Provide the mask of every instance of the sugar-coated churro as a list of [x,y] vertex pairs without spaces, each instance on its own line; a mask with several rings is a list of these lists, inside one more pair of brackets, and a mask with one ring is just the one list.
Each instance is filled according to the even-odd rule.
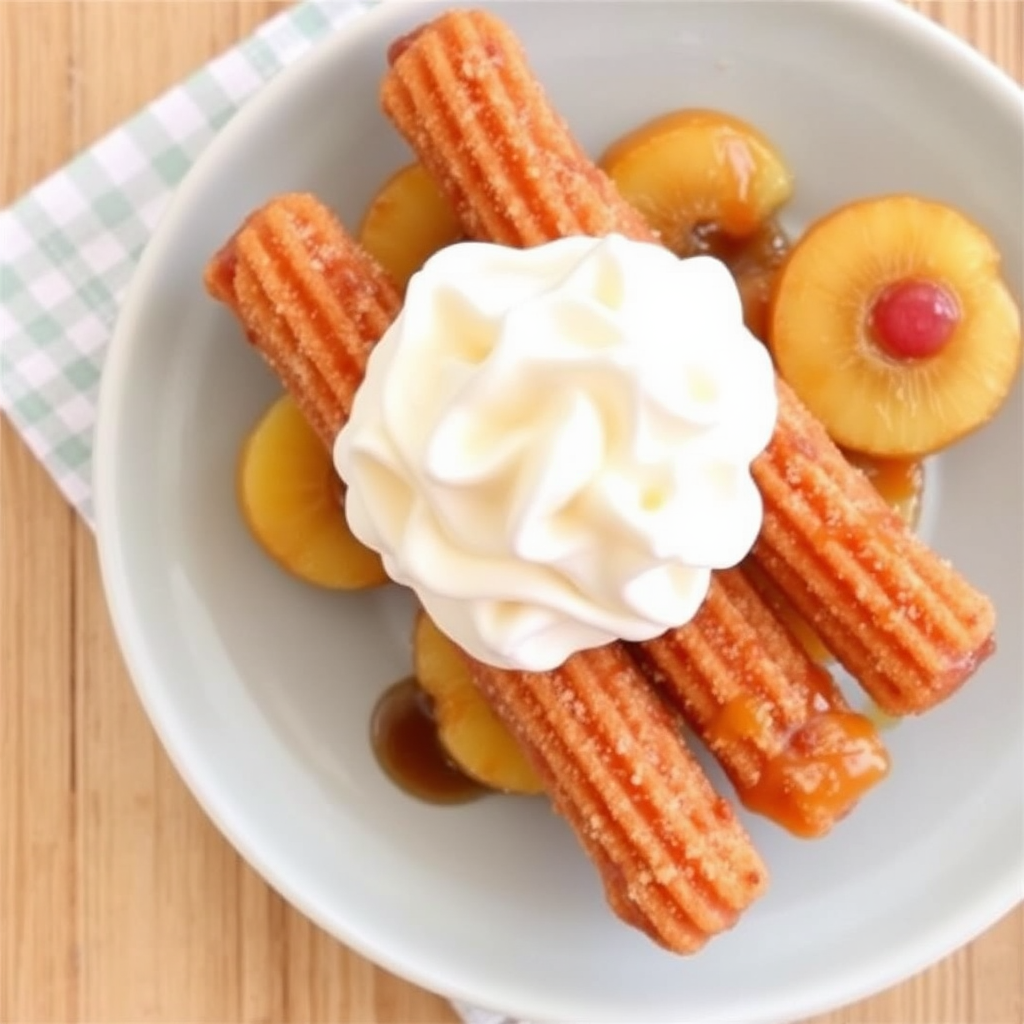
[[574,655],[554,673],[524,673],[498,669],[469,659],[475,680],[507,727],[517,738],[546,785],[558,810],[572,825],[592,860],[600,867],[609,902],[621,917],[663,945],[678,952],[695,952],[711,936],[731,926],[742,911],[763,891],[768,876],[728,803],[717,794],[681,740],[673,717],[643,677],[620,643]]
[[[857,715],[839,715],[843,702],[829,679],[795,645],[770,644],[783,627],[749,594],[743,617],[732,613],[732,592],[713,583],[707,606],[697,622],[667,634],[644,664],[666,683],[665,690],[687,713],[701,737],[707,740],[748,805],[800,834],[819,835],[828,831],[884,772],[850,768],[865,763],[885,766],[885,756],[874,729]],[[329,445],[345,420],[369,350],[367,341],[379,338],[397,307],[390,287],[371,260],[371,292],[352,283],[365,269],[367,259],[328,212],[310,197],[285,196],[256,212],[209,266],[208,277],[213,293],[235,306],[252,339],[285,380]],[[328,293],[319,295],[319,320],[304,319],[304,300],[293,301],[296,281],[319,277],[329,268]],[[346,320],[346,306],[338,298],[377,296],[369,332]],[[759,720],[773,725],[760,733],[738,730],[736,709],[745,699],[747,708],[757,705]],[[705,651],[704,661],[687,661],[685,671],[673,664],[673,651]],[[819,783],[800,793],[792,783],[799,771],[819,773]],[[808,698],[809,690],[830,695],[827,710]],[[334,339],[316,345],[318,330],[327,324]],[[735,651],[743,649],[744,672],[736,671]],[[845,759],[834,756],[840,738],[846,746]],[[289,330],[298,342],[294,353],[288,346]],[[304,286],[311,295],[319,283],[311,281]],[[827,734],[829,744],[809,742]],[[846,765],[844,783],[837,782]],[[753,623],[760,622],[763,639]]]
[[[703,771],[684,745],[672,715],[620,644],[575,655],[559,670],[541,674],[505,672],[471,661],[475,679],[548,784],[553,799],[600,871],[610,905],[623,918],[672,951],[691,953],[733,922],[764,890],[768,874],[744,829],[725,800],[715,794]],[[347,418],[370,352],[399,306],[394,287],[375,263],[345,233],[333,216],[311,197],[284,196],[259,209],[208,265],[206,279],[210,293],[233,308],[251,342],[266,357],[329,447]]]
[[[801,835],[822,835],[851,808],[882,772],[859,770],[862,765],[884,766],[885,758],[874,730],[858,716],[842,715],[842,700],[825,672],[812,664],[798,647],[786,643],[787,634],[755,597],[715,582],[698,622],[671,632],[652,645],[642,664],[658,677],[673,700],[679,703],[726,769],[747,804]],[[344,422],[372,344],[385,330],[395,304],[390,286],[327,210],[308,196],[284,196],[258,210],[210,263],[207,276],[212,292],[235,308],[251,340],[279,372],[329,446]],[[329,271],[328,291],[319,295],[316,317],[309,316],[309,300],[300,296],[294,283]],[[736,710],[757,705],[757,715],[743,719]],[[830,745],[809,743],[809,739],[828,734]],[[842,738],[846,756],[835,757],[835,744]],[[804,789],[792,785],[798,772],[804,771]],[[303,295],[312,293],[320,282],[310,280]],[[745,596],[745,604],[737,610],[735,593]],[[817,785],[805,784],[811,773],[818,773]],[[765,725],[759,731],[750,727],[754,718]],[[350,304],[363,310],[356,318]],[[366,295],[376,296],[368,307]]]
[[707,596],[694,621],[651,641],[628,646],[646,674],[672,694],[692,727],[724,767],[744,805],[804,837],[825,835],[888,772],[889,758],[874,726],[862,715],[852,712],[829,673],[809,658],[805,650],[760,597],[744,571],[736,569],[715,573]]
[[765,517],[753,556],[814,629],[826,645],[886,713],[898,715],[924,712],[957,690],[994,649],[995,610],[990,601],[926,546],[880,496],[860,469],[853,468],[813,417],[779,378],[779,420],[772,443],[754,465],[755,477],[765,499]]
[[232,308],[253,343],[280,378],[326,446],[330,447],[348,416],[355,391],[364,374],[368,352],[398,314],[402,296],[383,268],[349,237],[333,215],[314,196],[288,193],[272,200],[253,213],[206,266],[205,281],[209,293]]
[[[754,555],[793,604],[812,621],[831,650],[887,713],[921,713],[955,691],[993,649],[994,610],[990,602],[923,544],[893,515],[859,472],[850,466],[788,386],[779,381],[779,420],[772,442],[752,468],[766,504],[764,527]],[[442,16],[392,48],[380,98],[387,114],[446,193],[470,236],[525,247],[573,233],[598,234],[617,232],[638,240],[657,241],[657,237],[583,153],[548,102],[512,32],[495,15],[458,9]]]
[[[468,11],[451,13],[399,41],[388,50],[393,69],[382,86],[384,107],[450,201],[469,238],[522,248],[571,235],[600,236],[616,232],[640,239],[651,234],[643,218],[621,198],[612,181],[595,166],[570,133],[563,120],[546,101],[511,32],[493,16]],[[503,122],[527,111],[531,120],[512,135]],[[493,87],[496,74],[501,76],[500,90]]]

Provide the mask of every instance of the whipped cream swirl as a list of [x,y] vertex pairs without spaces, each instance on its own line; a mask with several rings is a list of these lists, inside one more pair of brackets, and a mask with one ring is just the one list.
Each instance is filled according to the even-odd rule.
[[457,243],[432,257],[410,283],[403,311],[373,352],[350,419],[335,443],[335,467],[348,486],[346,513],[355,535],[381,554],[390,577],[411,587],[438,626],[473,656],[500,667],[539,671],[555,668],[573,653],[618,639],[643,641],[692,619],[706,595],[712,569],[733,566],[748,553],[760,528],[763,504],[748,467],[771,437],[776,415],[774,376],[767,351],[744,327],[740,297],[727,267],[709,256],[680,260],[659,246],[615,237],[572,237],[523,251],[482,243]]

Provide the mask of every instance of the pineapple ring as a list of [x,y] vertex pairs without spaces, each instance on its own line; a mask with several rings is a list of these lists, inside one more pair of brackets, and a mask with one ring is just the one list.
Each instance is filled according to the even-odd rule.
[[705,223],[736,239],[752,236],[792,195],[793,183],[791,172],[767,138],[751,125],[732,115],[710,110],[692,109],[667,114],[643,125],[614,143],[600,160],[600,166],[612,178],[622,195],[645,216],[667,247],[681,256],[691,251],[694,230]]
[[433,700],[439,740],[458,768],[471,778],[492,789],[511,793],[532,795],[543,791],[541,782],[514,739],[495,715],[474,683],[467,665],[453,642],[439,630],[427,614],[419,612],[414,631],[414,667],[420,686]]
[[282,396],[271,406],[247,437],[238,466],[237,493],[244,520],[256,541],[275,562],[304,581],[332,589],[361,589],[385,583],[388,579],[378,554],[363,545],[352,534],[341,506],[342,491],[329,454],[290,396]]
[[[942,449],[990,420],[1009,391],[1022,355],[1019,312],[1000,274],[1000,255],[986,233],[957,211],[940,203],[899,195],[854,202],[835,211],[813,225],[793,248],[777,281],[769,321],[769,344],[780,372],[840,446],[879,456],[913,458]],[[904,281],[932,282],[955,296],[961,315],[947,342],[930,357],[895,359],[872,338],[870,323],[874,303],[888,289]]]
[[358,234],[358,241],[388,272],[403,292],[411,276],[418,271],[431,255],[462,237],[461,229],[453,210],[425,169],[420,164],[411,164],[399,170],[380,187],[365,212]]

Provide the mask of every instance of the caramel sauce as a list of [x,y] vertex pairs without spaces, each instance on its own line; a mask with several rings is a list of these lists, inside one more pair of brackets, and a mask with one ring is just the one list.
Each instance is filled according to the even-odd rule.
[[454,765],[440,742],[429,696],[423,691],[415,677],[408,677],[389,687],[378,700],[371,719],[371,741],[378,762],[390,778],[404,791],[424,801],[437,804],[455,804],[471,801],[490,791],[467,776]]
[[874,725],[866,716],[847,711],[829,710],[815,716],[791,734],[783,747],[765,766],[757,783],[742,790],[739,795],[746,807],[773,820],[795,835],[807,838],[820,836],[853,807],[863,794],[888,774],[889,760]]
[[692,255],[702,254],[715,256],[735,270],[760,269],[775,269],[781,264],[789,250],[790,242],[780,225],[775,220],[768,220],[743,237],[727,234],[713,224],[705,223],[697,226],[691,234]]
[[[808,680],[805,720],[786,736],[780,749],[766,761],[755,784],[736,788],[746,808],[771,819],[795,835],[807,838],[820,836],[855,805],[862,795],[889,772],[889,760],[871,717],[833,706],[836,695],[829,677],[823,673]],[[771,713],[756,696],[743,695],[726,702],[704,733],[711,750],[723,745],[749,743],[762,749],[769,745],[776,726]]]
[[687,255],[710,255],[722,260],[729,268],[735,278],[743,304],[745,322],[750,332],[763,341],[767,340],[768,313],[777,273],[790,248],[790,241],[776,221],[768,221],[747,236],[740,238],[725,233],[712,224],[702,224],[695,227],[689,238]]
[[744,695],[732,699],[724,703],[713,720],[705,728],[705,742],[713,750],[746,742],[758,744],[767,730],[771,728],[770,712],[766,716],[763,703],[753,697]]
[[924,469],[921,461],[911,459],[879,458],[852,452],[845,452],[847,459],[854,465],[863,470],[876,489],[889,505],[897,511],[910,528],[914,528],[919,521],[924,485]]
[[[774,717],[764,702],[758,695],[742,694],[725,702],[715,717],[705,728],[706,738],[710,747],[715,748],[720,745],[735,745],[748,742],[760,748],[769,744],[771,734],[776,728]],[[808,685],[803,694],[805,705],[805,721],[834,709],[835,690],[830,676],[821,669],[814,673],[808,673],[807,680]]]

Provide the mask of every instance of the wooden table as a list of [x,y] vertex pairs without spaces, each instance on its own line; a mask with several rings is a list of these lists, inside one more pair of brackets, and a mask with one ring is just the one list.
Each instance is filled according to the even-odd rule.
[[[395,978],[345,949],[285,904],[238,857],[201,813],[158,746],[127,679],[105,610],[92,535],[69,509],[8,424],[3,422],[0,507],[3,536],[0,647],[0,1020],[6,1024],[37,1022],[455,1022],[447,1002]],[[8,202],[193,68],[224,49],[285,5],[261,0],[212,3],[4,2],[0,2],[2,203]],[[873,999],[821,1018],[815,1024],[1006,1024],[1023,1021],[1024,913],[1020,908],[975,942],[929,971]],[[1024,3],[948,0],[917,4],[1021,79]]]

